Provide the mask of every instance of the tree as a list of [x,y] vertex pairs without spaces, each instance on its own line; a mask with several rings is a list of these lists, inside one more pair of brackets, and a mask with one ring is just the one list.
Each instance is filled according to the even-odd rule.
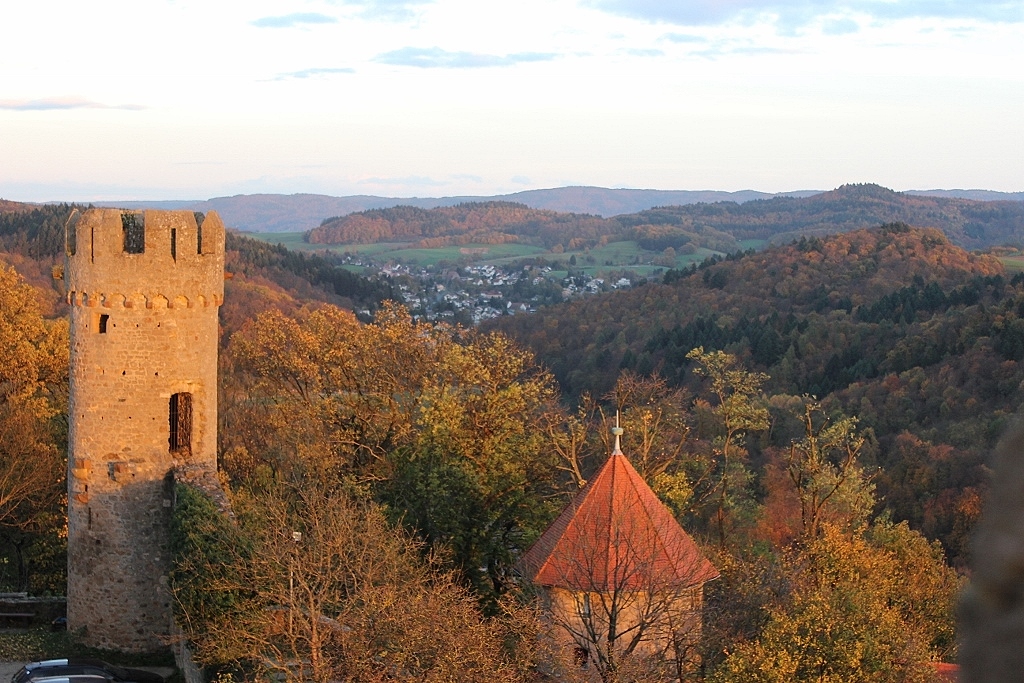
[[575,413],[556,407],[542,415],[542,426],[545,438],[557,458],[555,468],[569,477],[571,485],[578,489],[583,488],[587,482],[586,475],[587,460],[591,454],[590,443],[593,436],[592,427],[599,407],[589,394],[585,394],[580,399]]
[[522,680],[513,656],[504,646],[502,625],[482,618],[473,596],[432,560],[422,561],[419,546],[406,534],[390,525],[382,509],[343,490],[306,481],[298,484],[278,483],[263,491],[239,491],[232,500],[237,526],[194,489],[179,493],[179,506],[175,509],[174,564],[170,583],[179,619],[201,663],[257,674],[269,673],[289,681],[470,681],[502,683]]
[[[818,537],[810,541],[806,549],[791,557],[788,564],[793,590],[780,602],[768,608],[768,621],[758,638],[737,645],[711,679],[716,682],[780,683],[798,680],[831,683],[931,681],[929,634],[921,629],[921,622],[906,612],[902,577],[906,568],[891,549],[878,547],[859,536],[850,536],[829,525],[824,525]],[[946,612],[946,620],[951,624],[951,612]]]
[[[689,416],[685,408],[688,402],[685,390],[670,387],[661,377],[646,377],[625,370],[619,377],[609,396],[616,409],[616,420],[624,429],[624,441],[633,463],[643,478],[659,496],[678,516],[689,510],[693,502],[694,490],[705,471],[696,466],[696,454],[692,452],[683,457],[690,436]],[[601,439],[603,453],[613,450],[607,435],[612,434],[610,415],[598,410],[601,421],[596,430]]]
[[39,294],[12,270],[0,264],[0,355],[3,359],[0,369],[0,531],[17,567],[16,587],[21,591],[32,587],[24,552],[41,535],[56,537],[53,529],[63,526],[56,511],[64,491],[64,459],[66,451],[66,424],[63,419],[67,403],[68,325],[66,320],[46,321],[39,312]]
[[[841,416],[837,419],[830,419],[816,401],[805,398],[803,420],[805,432],[803,439],[791,443],[786,458],[787,471],[800,502],[801,541],[808,542],[820,535],[822,521],[828,506],[833,503],[847,503],[848,510],[843,521],[855,524],[865,522],[873,502],[870,484],[866,481],[857,465],[857,457],[864,443],[864,438],[856,433],[857,418]],[[832,522],[838,524],[841,520],[833,516]]]
[[529,544],[552,515],[555,458],[544,444],[540,418],[553,410],[555,393],[551,376],[537,366],[533,356],[499,334],[487,335],[442,325],[416,324],[402,307],[385,304],[372,325],[361,325],[352,315],[328,305],[293,319],[273,310],[262,315],[235,335],[228,349],[233,368],[224,409],[225,467],[238,482],[265,476],[308,476],[326,483],[351,481],[388,505],[393,514],[433,548],[448,547],[448,557],[493,609],[496,597],[506,588],[515,554]]
[[710,407],[710,412],[717,420],[714,429],[713,448],[720,461],[715,489],[717,506],[716,517],[720,546],[726,546],[726,511],[730,502],[730,486],[745,473],[741,460],[745,457],[744,441],[748,432],[764,430],[769,426],[767,409],[760,402],[761,387],[768,378],[764,373],[752,372],[742,368],[735,356],[718,350],[705,352],[702,346],[688,352],[686,357],[697,362],[696,372],[709,379],[711,393],[716,403]]

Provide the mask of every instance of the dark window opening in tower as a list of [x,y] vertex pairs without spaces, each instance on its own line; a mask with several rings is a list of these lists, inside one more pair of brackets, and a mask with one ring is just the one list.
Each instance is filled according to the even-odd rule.
[[176,243],[177,241],[177,234],[176,228],[171,228],[171,242],[170,246],[172,259],[176,261],[176,257],[177,247]]
[[194,212],[194,216],[197,224],[197,254],[203,254],[203,237],[202,226],[206,216],[201,212]]
[[193,418],[192,393],[182,392],[171,395],[169,406],[169,450],[173,452],[191,454],[192,427]]
[[100,334],[106,334],[108,330],[109,316],[108,314],[98,314],[95,320],[95,324],[94,331]]
[[123,233],[123,252],[131,254],[140,254],[145,252],[145,237],[144,214],[138,213],[125,212],[121,214]]
[[77,251],[77,227],[82,214],[76,209],[72,211],[66,222],[65,227],[66,253],[70,256],[76,255]]

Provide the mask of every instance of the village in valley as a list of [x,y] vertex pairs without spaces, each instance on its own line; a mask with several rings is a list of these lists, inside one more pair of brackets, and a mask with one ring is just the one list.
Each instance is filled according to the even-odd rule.
[[[401,299],[415,317],[430,321],[444,321],[474,325],[504,315],[515,315],[536,312],[537,307],[565,301],[573,298],[632,286],[631,278],[621,277],[609,285],[603,279],[581,271],[564,277],[552,276],[552,266],[525,266],[513,269],[490,265],[468,265],[447,270],[438,275],[424,268],[397,264],[381,266],[379,272],[397,284]],[[373,271],[374,265],[356,260],[351,264]]]

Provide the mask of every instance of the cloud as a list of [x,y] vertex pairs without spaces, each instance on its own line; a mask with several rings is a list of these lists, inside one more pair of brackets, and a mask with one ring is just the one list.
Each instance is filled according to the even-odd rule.
[[410,66],[422,68],[478,68],[508,66],[525,62],[549,61],[555,58],[556,54],[530,52],[516,53],[503,56],[464,52],[450,52],[437,47],[429,48],[407,47],[378,55],[374,60],[380,63],[403,66]]
[[330,16],[318,13],[293,13],[287,15],[263,17],[249,22],[254,26],[261,28],[290,28],[304,25],[337,23],[337,19]]
[[687,34],[673,33],[668,33],[663,36],[664,39],[676,43],[690,43],[707,42],[706,38],[699,36]]
[[421,5],[430,4],[435,0],[348,0],[345,4],[362,8],[362,17],[370,19],[403,20],[412,17],[415,13],[415,8]]
[[385,178],[375,177],[362,180],[359,184],[368,185],[405,186],[426,186],[435,187],[448,185],[448,181],[443,181],[421,176],[405,176],[407,177]]
[[631,56],[644,57],[659,57],[664,55],[664,51],[657,49],[628,49],[624,51]]
[[769,55],[776,55],[793,54],[797,51],[786,49],[769,47],[745,45],[735,46],[721,45],[708,48],[708,49],[693,53],[697,56],[713,60],[723,56],[731,55],[750,56],[755,57]]
[[28,100],[0,100],[0,110],[23,111],[39,111],[85,109],[114,109],[135,111],[146,109],[147,107],[133,104],[109,105],[78,97],[51,97]]
[[822,27],[822,32],[827,35],[843,35],[857,32],[860,28],[859,24],[854,20],[846,18],[834,19],[826,20]]
[[527,185],[525,186],[531,185],[531,180],[526,176],[519,175],[511,177],[511,182],[520,185]]
[[609,13],[654,22],[688,26],[720,24],[731,21],[752,21],[765,18],[773,19],[788,27],[802,26],[824,16],[848,13],[863,13],[879,19],[930,18],[961,19],[1015,23],[1024,22],[1024,4],[1019,0],[831,0],[689,0],[685,2],[666,2],[662,0],[586,0],[590,6]]
[[278,74],[274,80],[297,79],[304,79],[317,76],[326,76],[338,74],[350,74],[355,73],[355,69],[348,67],[342,68],[310,68],[297,71]]

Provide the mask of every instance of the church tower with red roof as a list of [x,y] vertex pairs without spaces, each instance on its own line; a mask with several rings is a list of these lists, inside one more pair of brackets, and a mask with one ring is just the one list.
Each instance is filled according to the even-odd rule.
[[624,455],[618,442],[623,429],[615,427],[615,450],[597,473],[518,562],[519,572],[542,591],[549,614],[564,645],[573,649],[577,663],[593,663],[599,671],[616,668],[619,662],[635,654],[693,662],[693,649],[700,634],[704,584],[720,575]]

